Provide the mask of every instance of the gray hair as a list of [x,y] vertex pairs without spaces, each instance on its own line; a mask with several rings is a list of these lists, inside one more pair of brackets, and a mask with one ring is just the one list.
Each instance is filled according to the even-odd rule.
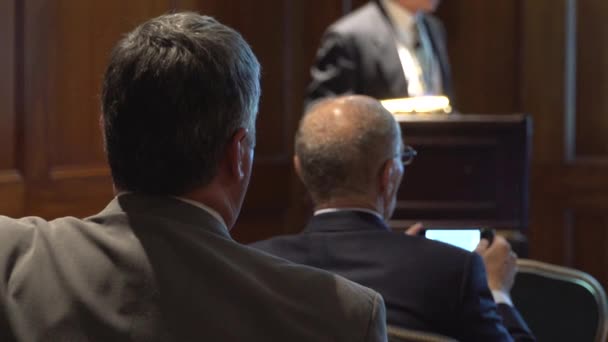
[[115,185],[122,190],[163,195],[178,195],[208,183],[215,176],[224,146],[240,126],[248,129],[250,138],[255,139],[255,124],[260,94],[260,66],[251,49],[239,33],[210,17],[191,13],[177,13],[160,16],[143,23],[118,42],[113,51],[105,74],[102,93],[105,147]]

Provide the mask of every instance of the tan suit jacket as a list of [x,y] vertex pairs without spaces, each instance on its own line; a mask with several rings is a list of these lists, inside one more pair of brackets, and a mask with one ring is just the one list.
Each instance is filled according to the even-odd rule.
[[386,341],[385,311],[382,299],[377,293],[333,274],[288,262],[234,242],[221,224],[206,211],[175,199],[127,194],[114,199],[101,213],[83,220],[69,217],[48,221],[35,217],[16,219],[0,216],[0,341],[188,341],[195,340],[218,341]]

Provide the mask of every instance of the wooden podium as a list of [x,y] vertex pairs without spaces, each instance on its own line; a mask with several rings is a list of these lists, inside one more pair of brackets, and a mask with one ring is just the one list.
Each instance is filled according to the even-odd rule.
[[528,190],[531,136],[531,118],[521,114],[497,115],[454,114],[400,114],[396,116],[402,130],[404,143],[412,146],[419,152],[414,162],[406,167],[402,184],[399,190],[397,206],[390,224],[393,229],[401,230],[418,221],[423,222],[426,228],[485,227],[524,233],[528,224]]

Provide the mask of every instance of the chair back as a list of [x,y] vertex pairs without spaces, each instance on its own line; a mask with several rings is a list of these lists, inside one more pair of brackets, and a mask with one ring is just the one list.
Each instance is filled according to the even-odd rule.
[[518,309],[534,334],[539,341],[590,341],[605,342],[608,329],[608,307],[605,291],[595,278],[588,274],[578,270],[527,259],[519,259],[517,276],[511,294],[514,304]]
[[458,342],[454,339],[441,335],[433,333],[425,332],[413,330],[389,325],[387,326],[388,338],[388,342]]

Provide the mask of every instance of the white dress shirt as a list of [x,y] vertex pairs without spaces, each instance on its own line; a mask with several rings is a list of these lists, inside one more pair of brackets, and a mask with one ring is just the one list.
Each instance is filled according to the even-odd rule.
[[340,212],[349,211],[356,211],[368,213],[373,215],[384,221],[384,219],[382,215],[375,211],[370,209],[364,208],[350,207],[346,207],[348,208],[327,208],[314,211],[314,216],[326,213]]
[[[386,10],[388,15],[392,22],[395,30],[395,43],[404,74],[408,84],[408,96],[438,95],[443,94],[439,62],[433,52],[428,32],[424,37],[418,32],[421,30],[426,32],[417,22],[418,18],[393,0],[382,0],[383,5]],[[430,59],[429,63],[430,65],[429,70],[423,70],[423,66],[416,53],[417,43],[421,44],[420,48],[424,49],[424,54]],[[425,80],[425,71],[427,74]]]

